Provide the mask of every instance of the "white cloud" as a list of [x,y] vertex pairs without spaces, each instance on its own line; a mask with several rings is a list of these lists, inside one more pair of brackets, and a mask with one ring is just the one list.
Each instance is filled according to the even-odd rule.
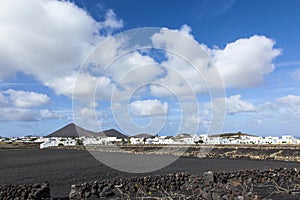
[[[93,94],[98,79],[97,76],[101,77],[100,81],[97,88],[96,95],[97,99],[106,100],[110,100],[114,94],[118,101],[127,100],[139,88],[146,84],[154,82],[157,77],[164,72],[162,69],[154,59],[147,55],[143,55],[139,52],[136,51],[127,53],[119,57],[106,68],[107,62],[109,62],[105,56],[97,50],[92,54],[82,71],[86,71],[86,73],[82,72],[76,78],[76,74],[73,75],[73,78],[69,77],[74,83],[76,80],[75,97],[82,100],[82,97],[93,97],[85,94]],[[113,42],[108,42],[108,46],[112,50],[112,55],[116,56],[122,52],[122,49],[116,51],[117,45]],[[71,88],[66,88],[66,90],[60,92],[60,94],[65,94],[70,91],[69,97],[71,94]],[[60,82],[56,80],[58,89],[62,90]],[[77,95],[80,91],[84,91],[84,95]],[[52,87],[57,87],[53,84],[48,84]]]
[[[111,31],[123,27],[123,21],[117,18],[116,14],[110,8],[105,14],[104,21],[100,22],[95,21],[87,12],[72,3],[64,1],[49,1],[35,0],[21,1],[13,0],[9,2],[1,1],[0,5],[5,11],[0,13],[0,40],[1,44],[0,51],[0,81],[18,71],[34,76],[60,95],[72,96],[75,81],[83,78],[82,87],[75,89],[80,95],[74,94],[78,98],[90,96],[93,92],[97,78],[97,70],[103,70],[105,66],[114,57],[125,51],[124,45],[126,42],[124,38],[114,38],[110,36]],[[129,91],[145,82],[156,82],[165,86],[178,95],[190,95],[194,92],[198,93],[207,91],[205,80],[209,84],[217,82],[219,83],[213,85],[222,85],[217,80],[209,68],[210,60],[207,52],[213,58],[227,87],[243,87],[252,86],[262,82],[263,76],[273,70],[272,60],[281,52],[273,48],[275,42],[263,36],[255,36],[238,40],[228,44],[223,50],[217,49],[209,49],[206,45],[198,43],[191,33],[191,27],[184,25],[178,30],[171,30],[163,27],[159,33],[154,34],[151,39],[154,47],[169,50],[166,54],[168,60],[162,63],[167,68],[165,72],[151,57],[135,52],[127,54],[112,64],[103,79],[105,88],[102,100],[110,96],[107,92],[114,87],[113,82],[120,83],[122,87],[129,87]],[[76,71],[87,54],[101,41],[110,38],[108,42],[103,43],[105,51],[98,52],[97,50],[90,56],[90,61],[95,63],[94,71],[84,71],[79,74],[79,78],[75,78]],[[166,89],[156,85],[151,88],[152,94],[165,95],[171,95],[169,90],[166,94]],[[184,55],[188,62],[184,62],[170,52],[175,51],[179,56]],[[195,50],[200,46],[204,49],[200,54]],[[191,67],[189,61],[197,64],[196,68]],[[80,90],[87,87],[86,91]],[[162,77],[164,73],[168,74]],[[124,96],[123,92],[120,96]]]
[[276,99],[277,102],[285,105],[300,105],[300,96],[290,95],[287,96],[279,98]]
[[236,95],[226,98],[218,98],[213,100],[213,104],[209,103],[206,103],[205,106],[206,111],[205,112],[209,111],[209,115],[212,109],[212,106],[214,106],[214,108],[217,112],[223,108],[219,106],[221,106],[225,103],[226,109],[226,113],[228,114],[232,114],[248,112],[253,112],[257,110],[258,108],[251,103],[241,99],[241,95]]
[[287,119],[299,119],[300,113],[300,96],[290,95],[283,97],[275,99],[277,100],[269,107],[272,108],[273,106],[273,112],[275,107],[278,113]]
[[[162,96],[168,96],[171,94],[170,91],[177,95],[188,96],[188,95],[197,94],[206,91],[206,86],[203,78],[199,72],[190,64],[186,61],[178,57],[172,55],[168,55],[168,60],[162,63],[163,66],[165,66],[167,72],[166,76],[163,77],[156,80],[157,85],[152,85],[150,88],[153,95]],[[168,90],[164,89],[167,88]]]
[[0,109],[0,121],[36,121],[48,119],[61,119],[65,118],[65,116],[56,112],[51,111],[46,109],[40,110],[34,110],[25,108],[7,107],[3,107],[1,108]]
[[[186,120],[187,124],[185,124],[190,126],[193,125],[197,125],[198,126],[202,121],[200,117],[201,116],[195,115],[192,115],[188,116]],[[187,128],[186,126],[185,128]]]
[[257,109],[253,104],[246,101],[241,100],[241,95],[236,95],[228,98],[225,98],[226,107],[226,111],[228,114],[232,114],[244,112],[253,112]]
[[100,24],[101,28],[106,29],[119,29],[123,27],[123,20],[119,19],[118,19],[116,15],[112,9],[110,9],[106,12],[105,19],[102,23],[101,21]]
[[145,117],[146,116],[166,115],[168,111],[168,103],[166,102],[162,103],[162,102],[156,99],[152,100],[145,100],[141,101],[141,100],[134,101],[130,103],[130,108],[134,115],[139,116]]
[[[154,47],[160,49],[168,50],[166,52],[167,60],[161,63],[165,67],[167,72],[165,76],[158,79],[156,82],[163,85],[178,95],[192,95],[190,94],[206,91],[205,76],[209,74],[208,69],[208,65],[210,61],[209,57],[205,51],[199,47],[199,43],[196,41],[191,33],[191,29],[188,25],[184,25],[178,30],[173,30],[165,28],[162,28],[159,33],[154,34],[151,39]],[[155,95],[166,96],[170,94],[162,87],[156,85],[151,88],[151,92]]]
[[235,87],[239,88],[255,86],[261,84],[263,81],[264,75],[268,74],[274,70],[274,64],[271,62],[282,52],[278,49],[274,49],[275,41],[264,36],[255,35],[248,38],[243,38],[231,43],[227,44],[224,49],[215,49],[211,50],[211,53],[216,66],[226,87]]
[[37,120],[53,119],[61,119],[66,118],[66,116],[57,112],[54,112],[47,109],[41,109],[43,110],[35,111],[37,114],[34,119]]
[[[118,19],[112,10],[108,10],[105,16],[105,20],[101,22],[95,21],[87,12],[68,1],[56,1],[32,0],[24,1],[12,0],[10,1],[0,1],[0,6],[2,10],[0,14],[0,68],[1,72],[0,76],[0,80],[5,80],[8,76],[17,72],[21,72],[32,75],[45,84],[57,80],[61,81],[63,77],[70,75],[70,71],[76,71],[87,54],[101,41],[108,36],[99,34],[105,31],[108,35],[114,30],[123,27],[123,21]],[[56,87],[51,88],[56,90]]]
[[81,108],[80,111],[80,115],[82,119],[87,120],[94,119],[101,115],[96,109],[98,106],[98,104],[96,103],[90,103],[88,106],[88,107]]
[[97,77],[93,76],[88,73],[81,73],[77,74],[73,72],[72,74],[62,77],[53,80],[46,83],[47,87],[53,88],[57,95],[64,95],[72,98],[72,97],[78,100],[86,101],[90,101],[94,100],[94,96],[96,95],[96,100],[105,100],[110,99],[111,95],[111,91],[113,90],[115,86],[108,77]]
[[[211,49],[204,44],[200,44],[194,39],[191,33],[191,28],[185,25],[179,30],[171,30],[166,28],[162,28],[160,33],[154,34],[152,38],[153,45],[157,48],[166,49],[171,52],[176,52],[177,56],[171,53],[166,53],[167,59],[162,65],[170,67],[166,76],[157,81],[167,85],[175,91],[182,92],[193,91],[191,92],[199,93],[207,90],[206,85],[211,89],[218,88],[223,85],[216,77],[216,73],[210,68],[211,60],[215,63],[216,68],[226,88],[234,87],[237,88],[252,87],[263,83],[264,76],[274,70],[273,60],[280,55],[281,51],[274,48],[275,41],[264,36],[255,35],[248,38],[242,38],[227,44],[224,49],[215,48]],[[160,93],[158,86],[151,89],[153,93],[158,94]],[[175,76],[172,70],[178,73],[180,76]],[[182,34],[188,38],[179,37]],[[202,53],[199,49],[199,45],[202,47]],[[187,59],[189,62],[184,61],[183,58]],[[196,65],[191,67],[191,63]]]
[[0,94],[0,105],[3,106],[7,105],[8,103],[8,101],[6,97],[1,93]]
[[158,65],[156,61],[152,58],[147,55],[141,55],[141,53],[135,51],[135,52],[128,53],[119,58],[113,63],[109,67],[106,72],[105,71],[106,76],[112,77],[114,81],[122,85],[122,86],[129,85],[140,85],[144,83],[148,83],[150,81],[154,81],[158,75],[164,72]]
[[[174,52],[178,52],[180,55],[180,51],[185,53],[181,53],[184,55],[186,54],[185,52],[189,50],[189,55],[193,55],[196,56],[192,49],[190,49],[191,45],[191,43],[185,41],[187,37],[188,38],[197,43],[194,39],[193,35],[191,33],[191,27],[187,26],[188,25],[184,25],[178,30],[174,29],[174,30],[166,28],[161,28],[159,33],[155,33],[152,37],[151,39],[154,47],[162,49],[174,50]],[[183,34],[186,38],[181,37]]]
[[20,108],[25,108],[36,107],[48,104],[50,101],[50,96],[49,98],[46,94],[42,94],[30,91],[26,91],[10,89],[2,93],[10,96],[7,99],[11,102],[12,106]]
[[258,124],[269,123],[273,123],[275,122],[279,124],[298,123],[300,114],[300,96],[292,95],[288,95],[283,97],[277,98],[275,100],[262,103],[259,105],[255,107],[255,114],[253,117],[253,121]]
[[83,104],[77,104],[75,105],[75,109],[73,109],[73,120],[74,120],[76,124],[87,129],[95,131],[99,131],[103,129],[99,128],[104,124],[109,122],[112,121],[111,117],[107,117],[109,116],[107,112],[103,112],[105,111],[98,108],[98,103],[94,102],[86,103],[86,102]]
[[16,90],[10,89],[0,93],[0,121],[35,121],[47,119],[60,119],[65,118],[65,115],[46,109],[40,109],[37,107],[43,106],[49,103],[51,99],[45,94],[38,93],[30,91]]

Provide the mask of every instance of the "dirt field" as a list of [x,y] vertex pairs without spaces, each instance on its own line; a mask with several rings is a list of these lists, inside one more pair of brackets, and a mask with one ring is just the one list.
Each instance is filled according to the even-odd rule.
[[[150,174],[131,174],[120,172],[110,168],[102,164],[98,161],[86,151],[61,149],[46,149],[42,150],[38,149],[2,149],[0,152],[0,185],[7,184],[15,184],[39,182],[48,181],[52,190],[51,193],[53,197],[67,197],[71,185],[88,181],[109,179],[116,177],[142,176]],[[158,171],[150,173],[151,174],[163,174],[177,172],[188,172],[194,174],[201,174],[205,171],[211,170],[214,171],[232,171],[244,169],[265,169],[283,167],[293,168],[295,167],[299,168],[300,164],[295,162],[291,162],[264,160],[232,159],[213,159],[205,158],[201,159],[195,158],[182,157],[169,166]],[[121,153],[114,153],[119,155],[122,156]]]

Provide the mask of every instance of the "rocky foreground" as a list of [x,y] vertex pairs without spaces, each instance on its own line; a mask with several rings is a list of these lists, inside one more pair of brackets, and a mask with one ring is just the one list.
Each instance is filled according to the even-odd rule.
[[219,173],[205,172],[202,176],[198,176],[187,173],[178,173],[163,175],[128,178],[124,179],[122,178],[105,181],[85,183],[77,185],[72,185],[69,199],[97,199],[101,198],[106,199],[164,199],[196,199],[227,200],[237,200],[280,199],[300,199],[300,176],[299,169],[294,169],[278,168],[280,169],[266,170],[262,171],[258,170],[249,170],[226,173],[220,172]]
[[[122,199],[192,199],[227,200],[248,200],[271,199],[284,199],[295,200],[300,198],[300,176],[299,169],[296,168],[292,169],[281,168],[269,170],[247,170],[227,173],[221,172],[217,173],[207,172],[200,176],[180,172],[166,175],[147,176],[143,177],[119,178],[110,180],[89,182],[71,186],[71,190],[69,195],[69,199],[109,199],[113,200]],[[8,185],[0,187],[0,199],[52,199],[50,195],[50,189],[49,184],[45,183],[40,184],[17,185]]]
[[[210,171],[206,172],[201,176],[193,175],[188,173],[180,172],[164,175],[124,178],[118,178],[110,180],[88,182],[71,186],[71,190],[69,194],[69,199],[109,199],[113,200],[122,199],[192,199],[227,200],[248,200],[271,199],[300,199],[300,169],[294,168],[295,169],[278,168],[280,169],[258,170],[245,170],[234,172],[222,172],[214,173]],[[10,185],[0,186],[0,199],[6,200],[11,199],[52,199],[50,193],[50,188],[48,183],[35,184]]]

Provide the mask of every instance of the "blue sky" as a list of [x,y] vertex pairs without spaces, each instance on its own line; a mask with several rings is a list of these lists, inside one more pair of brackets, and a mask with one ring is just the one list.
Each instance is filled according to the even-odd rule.
[[[271,0],[261,1],[208,0],[200,1],[119,1],[115,0],[103,1],[90,0],[56,1],[29,0],[25,2],[14,0],[0,3],[5,12],[0,12],[0,136],[45,135],[73,121],[88,129],[99,130],[114,128],[129,134],[144,132],[163,135],[173,135],[181,132],[206,133],[213,122],[210,96],[201,84],[203,80],[194,76],[189,65],[166,51],[171,50],[180,52],[190,58],[192,63],[197,63],[193,47],[187,45],[194,42],[203,49],[214,64],[224,84],[225,97],[213,100],[217,113],[222,113],[222,102],[226,107],[225,120],[221,132],[235,132],[240,131],[264,136],[273,135],[291,134],[298,137],[300,133],[300,75],[299,38],[300,2],[296,0],[284,1]],[[96,102],[91,102],[90,98],[99,77],[88,68],[84,71],[79,67],[96,58],[86,57],[96,54],[100,66],[122,52],[120,47],[125,48],[122,40],[113,36],[128,30],[144,27],[157,27],[157,37],[152,38],[154,49],[144,52],[138,51],[130,53],[116,61],[98,86],[95,94]],[[151,65],[131,74],[129,72],[134,65],[143,65],[151,63]],[[100,55],[95,53],[95,48],[99,43],[109,40],[107,48],[100,45]],[[179,77],[173,74],[173,69],[192,87],[189,88],[180,82]],[[127,76],[130,80],[119,83],[116,77]],[[202,75],[211,81],[211,73],[204,70]],[[171,35],[179,35],[175,42],[169,40]],[[116,94],[116,100],[110,101],[114,90]],[[157,84],[164,84],[167,90],[159,88]],[[190,89],[194,90],[194,96],[187,94]],[[128,92],[138,88],[133,95]],[[146,80],[153,84],[143,85]],[[124,114],[128,110],[131,118]],[[180,121],[183,117],[184,121],[180,128]],[[72,99],[75,86],[75,100]],[[167,89],[175,91],[172,95]],[[185,109],[179,107],[180,102]],[[106,55],[104,50],[111,53]]]

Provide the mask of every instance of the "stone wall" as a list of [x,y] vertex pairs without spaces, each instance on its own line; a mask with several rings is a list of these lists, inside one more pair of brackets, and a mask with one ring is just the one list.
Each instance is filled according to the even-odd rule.
[[[108,199],[112,200],[123,199],[200,199],[223,200],[248,200],[271,199],[289,200],[294,199],[300,199],[300,172],[298,168],[291,169],[279,168],[280,169],[257,170],[247,170],[232,172],[220,172],[214,173],[210,171],[206,172],[201,176],[189,174],[190,173],[179,172],[171,174],[140,177],[120,178],[92,182],[88,182],[76,185],[72,185],[70,189],[69,198],[74,200],[81,199]],[[11,185],[0,186],[0,200],[14,199],[18,200],[27,199],[51,199],[49,184],[46,182],[41,184]]]
[[31,199],[38,200],[45,199],[49,199],[50,197],[50,191],[49,184],[47,182],[39,184],[37,183],[32,184],[12,185],[8,185],[0,186],[0,200],[16,199],[20,200]]
[[[186,173],[179,173],[163,175],[117,179],[105,181],[100,181],[85,183],[77,185],[72,185],[69,197],[71,199],[140,199],[144,198],[163,199],[194,199],[231,200],[235,199],[252,200],[262,199],[269,196],[277,199],[279,194],[281,199],[299,199],[300,195],[300,174],[298,169],[288,169],[280,168],[280,169],[260,171],[261,170],[250,170],[227,173],[223,172],[216,173],[206,172],[201,177]],[[274,193],[274,196],[269,195]]]

